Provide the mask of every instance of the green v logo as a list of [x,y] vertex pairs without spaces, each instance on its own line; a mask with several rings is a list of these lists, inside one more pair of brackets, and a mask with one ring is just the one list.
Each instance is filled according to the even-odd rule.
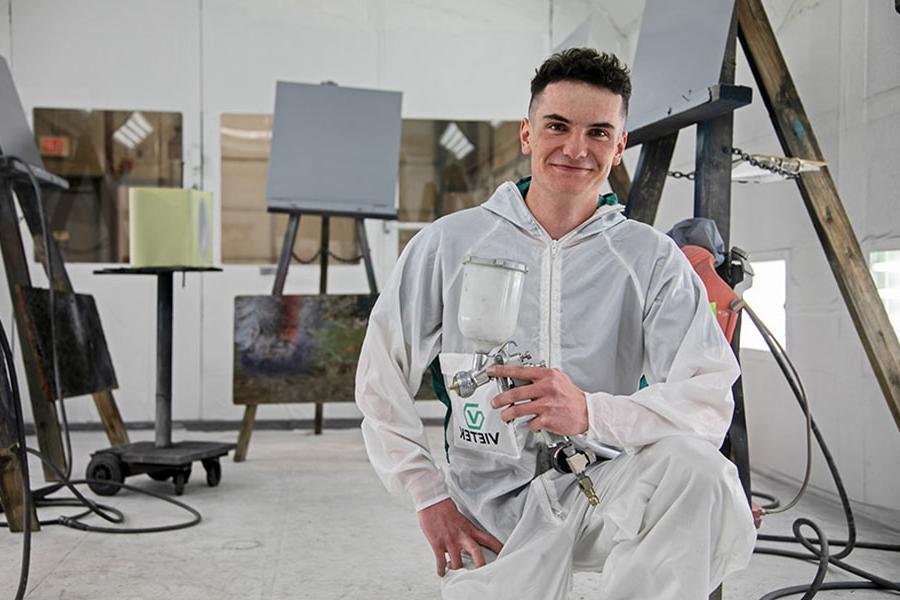
[[463,411],[466,423],[472,429],[477,431],[482,429],[485,419],[485,415],[480,409],[478,403],[468,403],[464,405]]

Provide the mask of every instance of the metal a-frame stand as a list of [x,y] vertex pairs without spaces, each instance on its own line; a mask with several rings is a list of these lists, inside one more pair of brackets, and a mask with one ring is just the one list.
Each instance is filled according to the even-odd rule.
[[[896,423],[900,429],[900,345],[874,283],[828,167],[815,171],[801,172],[797,180],[799,190],[886,401]],[[782,147],[787,156],[825,161],[764,9],[760,0],[736,0],[734,17],[723,63],[720,86],[733,86],[736,38],[740,41]],[[731,159],[733,115],[729,112],[712,118],[694,120],[698,125],[695,182],[694,215],[715,219],[728,249],[730,222]],[[643,143],[633,183],[621,167],[610,176],[610,184],[619,196],[626,198],[630,217],[653,224],[680,127],[656,128],[653,135],[637,136],[628,143]],[[737,465],[746,491],[750,491],[749,465],[741,388],[739,379],[735,387],[735,414],[730,433],[732,458]]]
[[[750,88],[735,85],[736,11],[732,17],[722,62],[718,85],[711,87],[709,102],[686,113],[649,125],[629,134],[629,145],[642,145],[633,183],[621,165],[609,177],[611,187],[620,197],[627,198],[626,211],[629,217],[650,224],[654,222],[680,129],[697,123],[694,216],[714,219],[724,240],[726,252],[729,248],[731,189],[731,154],[734,110],[750,103],[752,97]],[[733,387],[735,407],[726,445],[723,450],[736,465],[749,503],[751,489],[749,459],[742,382],[739,378]],[[732,340],[735,356],[739,356],[739,325]],[[721,598],[720,588],[710,597]]]
[[[284,235],[282,247],[272,292],[273,296],[282,296],[287,275],[292,259],[294,246],[299,228],[300,218],[304,211],[292,210],[288,212],[289,218],[288,225]],[[319,254],[320,266],[319,294],[323,295],[327,293],[327,279],[329,259],[329,233],[331,216],[349,216],[344,213],[332,215],[317,212],[312,214],[321,215],[321,238]],[[356,232],[366,272],[370,293],[374,296],[378,293],[371,253],[363,217],[355,215]],[[246,404],[234,458],[234,462],[241,462],[245,460],[256,417],[257,404]],[[315,411],[314,434],[319,435],[323,431],[324,406],[322,402],[315,402]]]

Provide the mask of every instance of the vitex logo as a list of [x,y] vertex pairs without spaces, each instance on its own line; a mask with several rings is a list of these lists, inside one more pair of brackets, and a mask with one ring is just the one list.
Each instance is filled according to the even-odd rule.
[[463,411],[467,425],[472,429],[477,431],[482,429],[485,419],[484,413],[480,409],[478,403],[468,403],[464,405]]

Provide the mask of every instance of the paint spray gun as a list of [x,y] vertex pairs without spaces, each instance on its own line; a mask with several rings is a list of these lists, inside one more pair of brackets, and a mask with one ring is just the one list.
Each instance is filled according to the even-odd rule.
[[[490,377],[486,371],[490,366],[500,365],[544,367],[544,362],[534,363],[530,352],[513,352],[517,345],[510,338],[515,330],[527,267],[523,264],[505,259],[487,259],[467,255],[463,261],[464,272],[458,319],[461,332],[475,343],[476,351],[472,368],[455,374],[448,388],[463,398],[471,397],[479,387],[493,380],[503,392],[532,382],[506,377]],[[539,437],[536,476],[552,468],[562,473],[571,473],[592,506],[600,504],[591,480],[585,469],[598,459],[590,449],[576,447],[569,437],[552,435],[545,431],[539,431]]]

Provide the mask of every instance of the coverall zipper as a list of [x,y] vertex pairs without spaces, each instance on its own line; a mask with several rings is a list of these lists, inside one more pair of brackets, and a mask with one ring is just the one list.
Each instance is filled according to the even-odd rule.
[[548,366],[553,366],[553,358],[559,358],[554,356],[554,343],[555,339],[553,334],[555,319],[555,308],[554,298],[555,294],[556,266],[556,259],[559,248],[559,242],[556,240],[551,240],[550,245],[551,258],[550,263],[548,308],[549,306],[548,330],[547,334],[549,343],[548,362]]
[[[548,282],[548,296],[547,305],[548,309],[547,328],[548,351],[547,358],[547,367],[554,367],[554,359],[558,361],[558,357],[554,356],[554,330],[557,320],[556,315],[555,286],[558,275],[556,264],[560,241],[550,239],[550,260]],[[553,483],[546,478],[541,477],[540,481],[543,487],[552,514],[558,519],[565,519],[566,512],[561,505]]]

